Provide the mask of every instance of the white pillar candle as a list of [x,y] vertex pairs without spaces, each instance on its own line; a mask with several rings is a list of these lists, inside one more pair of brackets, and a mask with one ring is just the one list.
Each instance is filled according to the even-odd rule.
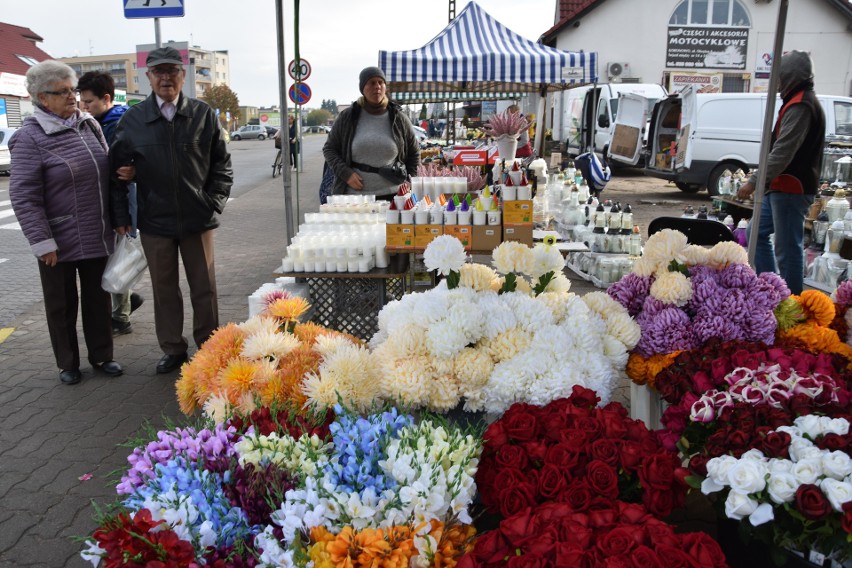
[[304,262],[301,260],[294,260],[294,266],[293,271],[296,272],[304,272]]
[[287,257],[282,259],[282,272],[293,272],[294,268],[294,262],[292,258]]
[[365,257],[359,257],[358,262],[358,271],[364,273],[369,271],[370,258]]
[[400,211],[395,209],[388,209],[386,213],[386,224],[400,224]]
[[419,225],[424,225],[429,223],[429,216],[430,218],[429,210],[424,208],[420,208],[415,211],[415,223]]
[[347,265],[347,271],[350,272],[358,272],[359,270],[359,262],[357,258],[353,258],[348,260]]
[[400,224],[414,224],[414,210],[404,210],[400,212]]
[[457,225],[457,215],[456,211],[444,211],[444,225]]
[[487,224],[492,226],[501,224],[501,215],[499,210],[488,210],[487,213]]
[[319,260],[315,261],[315,266],[314,271],[318,273],[326,272],[326,263],[324,259],[323,260]]
[[305,260],[304,263],[304,271],[307,272],[315,272],[315,261],[313,260]]
[[486,225],[487,219],[487,215],[486,211],[473,210],[472,215],[473,225],[480,226]]
[[387,268],[389,264],[389,256],[386,250],[384,245],[376,245],[375,250],[376,266],[379,268]]
[[471,225],[471,211],[457,211],[457,223],[460,225]]
[[517,186],[517,200],[531,200],[531,186],[527,185],[528,186]]
[[345,258],[338,258],[336,264],[337,272],[347,272],[348,266],[348,264]]

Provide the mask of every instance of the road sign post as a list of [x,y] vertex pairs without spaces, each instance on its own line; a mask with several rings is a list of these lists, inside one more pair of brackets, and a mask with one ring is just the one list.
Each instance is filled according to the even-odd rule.
[[123,0],[125,18],[131,19],[136,18],[184,17],[184,0]]
[[310,87],[304,83],[297,82],[290,86],[288,90],[288,96],[293,103],[297,105],[303,105],[310,101],[312,93]]
[[309,78],[312,69],[308,61],[300,58],[298,67],[296,64],[296,59],[290,61],[288,68],[288,72],[291,78],[300,82]]

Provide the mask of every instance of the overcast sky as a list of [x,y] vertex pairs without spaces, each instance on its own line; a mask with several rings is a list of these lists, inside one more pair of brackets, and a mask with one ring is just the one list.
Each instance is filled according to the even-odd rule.
[[[334,99],[342,105],[358,97],[358,73],[364,67],[377,64],[379,50],[406,50],[419,48],[436,36],[448,23],[448,0],[300,0],[300,55],[312,65],[312,75],[305,81],[312,90],[312,98],[306,107],[318,107],[323,99]],[[161,18],[162,41],[187,41],[204,49],[229,51],[230,56],[231,86],[243,105],[256,106],[278,105],[275,0],[184,0],[185,18]],[[111,54],[133,52],[137,44],[154,43],[154,19],[130,20],[124,18],[124,0],[0,0],[0,21],[29,28],[44,38],[41,48],[55,57]],[[556,0],[478,0],[479,5],[494,18],[522,36],[533,41],[553,25]],[[285,24],[285,55],[288,62],[294,55],[293,0],[284,0]],[[459,14],[467,4],[467,0],[456,0],[456,10]],[[160,0],[152,0],[150,5],[158,5]]]

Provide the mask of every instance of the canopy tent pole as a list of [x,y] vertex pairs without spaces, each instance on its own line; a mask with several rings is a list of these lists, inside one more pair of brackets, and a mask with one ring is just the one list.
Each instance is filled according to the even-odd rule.
[[547,91],[546,86],[543,86],[540,92],[541,96],[538,102],[536,118],[535,138],[533,148],[537,153],[540,158],[543,153],[544,127],[546,122],[544,118],[546,113]]
[[754,267],[762,204],[764,195],[764,189],[767,183],[765,165],[769,154],[775,113],[775,99],[778,92],[778,86],[780,78],[780,63],[783,52],[783,42],[786,26],[786,20],[789,0],[780,0],[778,18],[767,97],[759,159],[758,176],[754,194],[753,211],[748,243],[748,259],[750,266]]

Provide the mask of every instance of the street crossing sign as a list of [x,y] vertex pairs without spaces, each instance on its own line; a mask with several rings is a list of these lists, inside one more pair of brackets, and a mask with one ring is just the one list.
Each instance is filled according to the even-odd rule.
[[122,0],[124,5],[124,16],[129,19],[138,18],[184,17],[184,0]]

